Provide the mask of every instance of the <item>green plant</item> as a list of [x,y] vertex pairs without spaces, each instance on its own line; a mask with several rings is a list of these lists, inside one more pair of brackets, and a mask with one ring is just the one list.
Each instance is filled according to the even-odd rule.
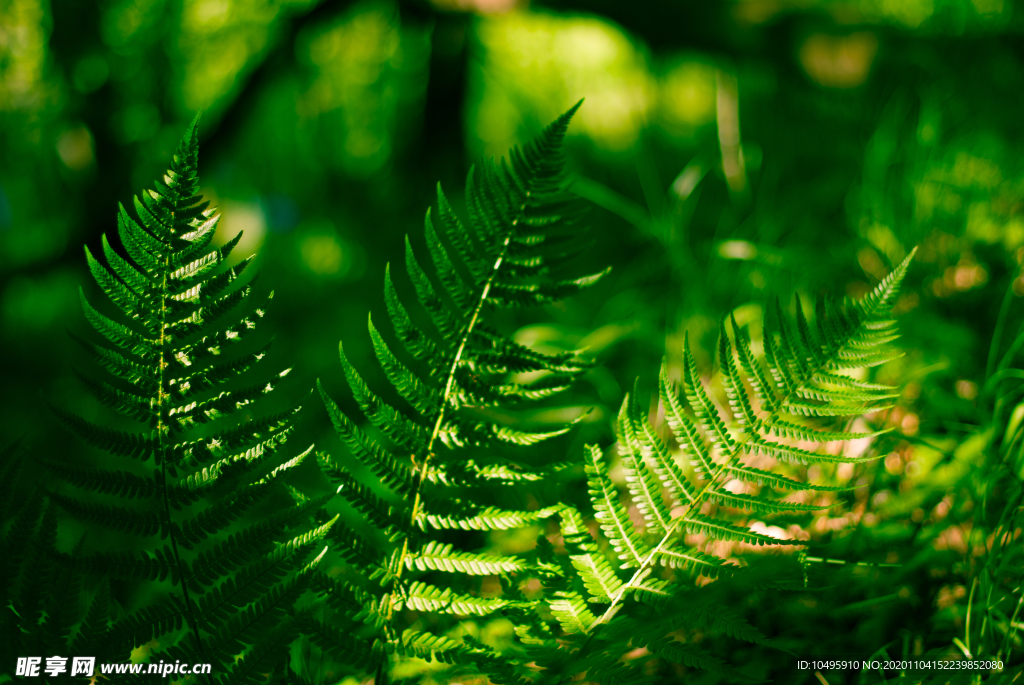
[[120,416],[143,426],[142,430],[109,429],[64,410],[54,409],[68,427],[123,468],[87,468],[48,458],[44,463],[74,490],[49,490],[48,498],[78,519],[135,540],[136,550],[65,557],[60,561],[77,570],[147,582],[160,600],[120,615],[104,632],[101,655],[112,661],[127,661],[131,649],[157,641],[154,651],[163,659],[213,664],[211,679],[234,682],[261,681],[267,672],[277,670],[300,622],[292,607],[320,557],[308,559],[331,523],[307,530],[310,513],[323,503],[292,494],[282,478],[310,452],[286,460],[281,449],[292,430],[293,410],[257,419],[251,414],[252,404],[270,392],[287,372],[243,388],[236,382],[265,355],[268,345],[252,346],[252,335],[265,311],[253,305],[250,285],[239,281],[251,258],[230,266],[228,261],[241,233],[219,248],[211,248],[219,217],[198,194],[198,116],[186,133],[161,184],[135,201],[138,222],[122,206],[118,218],[119,236],[131,261],[118,254],[104,236],[105,265],[86,250],[90,272],[120,313],[112,319],[81,298],[85,314],[100,341],[78,340],[107,375],[104,380],[81,376],[96,397]]
[[0,582],[3,611],[0,615],[0,660],[10,666],[15,665],[18,658],[33,655],[90,654],[99,648],[105,629],[103,619],[109,611],[109,596],[104,585],[95,594],[86,613],[81,612],[83,579],[72,567],[53,563],[56,552],[57,518],[53,505],[47,502],[41,488],[32,486],[24,473],[24,450],[18,442],[0,453],[0,518],[4,523],[0,545]]
[[[794,441],[821,444],[873,438],[886,430],[855,433],[842,426],[821,426],[821,422],[890,409],[895,402],[894,388],[857,379],[851,372],[886,363],[898,355],[890,345],[897,336],[891,310],[912,254],[863,299],[845,304],[819,299],[813,329],[797,299],[795,332],[777,303],[763,322],[764,367],[745,332],[731,319],[731,340],[723,321],[717,341],[721,384],[729,404],[728,424],[702,381],[688,343],[684,343],[682,397],[672,385],[667,364],[659,377],[660,403],[670,430],[671,444],[661,437],[659,427],[641,410],[635,394],[624,401],[618,422],[618,443],[630,497],[644,524],[629,516],[598,446],[588,446],[586,470],[590,497],[601,531],[628,578],[623,578],[589,534],[578,511],[568,506],[561,513],[561,533],[569,564],[541,547],[548,568],[546,605],[556,623],[533,620],[518,627],[534,642],[528,659],[567,679],[583,673],[600,683],[632,682],[639,674],[623,665],[621,656],[637,648],[666,661],[724,672],[728,670],[716,656],[668,635],[688,626],[716,629],[752,642],[767,642],[763,635],[734,616],[701,602],[699,593],[681,591],[670,583],[691,574],[712,577],[737,571],[705,548],[716,541],[763,545],[807,544],[760,534],[730,521],[737,511],[794,515],[825,508],[805,501],[795,502],[770,494],[779,491],[835,491],[844,489],[795,479],[780,464],[831,464],[872,460],[798,446]],[[621,615],[626,601],[633,598],[656,608],[655,616],[643,609],[637,616]],[[672,455],[671,443],[677,445],[692,469],[684,469]],[[657,568],[675,570],[670,579],[657,577]],[[685,544],[683,534],[698,537],[698,544]],[[755,460],[773,465],[769,469],[752,465]]]
[[969,517],[968,555],[964,560],[964,585],[969,589],[963,605],[964,620],[962,630],[952,641],[965,658],[1013,662],[1015,651],[1019,663],[1024,639],[1024,552],[1020,543],[1022,522],[1024,518],[1024,403],[1022,399],[1024,372],[1019,368],[1018,353],[1024,345],[1024,326],[1019,330],[1006,350],[1001,350],[1002,337],[1012,300],[1012,284],[1004,299],[991,343],[981,397],[984,410],[976,427],[961,444],[972,447],[971,459],[965,460],[968,474],[962,480],[969,492],[967,500],[975,510]]
[[[471,576],[515,573],[528,567],[524,559],[456,549],[442,537],[448,530],[493,531],[533,524],[555,513],[557,506],[531,510],[512,510],[492,504],[499,499],[494,488],[551,477],[553,468],[524,470],[502,459],[501,446],[527,446],[566,433],[571,423],[546,432],[525,432],[492,419],[485,410],[542,400],[564,390],[591,365],[573,353],[543,354],[515,343],[488,323],[488,309],[528,306],[557,301],[595,282],[602,274],[557,281],[550,275],[579,251],[579,231],[571,196],[566,192],[562,140],[578,104],[547,127],[541,136],[523,150],[513,149],[507,162],[482,165],[470,173],[467,183],[468,222],[463,226],[439,187],[437,225],[428,211],[424,231],[434,268],[432,277],[420,265],[408,240],[406,244],[406,266],[418,300],[432,323],[432,330],[416,325],[387,273],[384,296],[405,360],[396,355],[370,321],[372,345],[387,378],[408,407],[396,410],[373,393],[341,351],[346,379],[367,420],[391,446],[356,425],[322,390],[323,398],[338,433],[351,452],[388,490],[382,497],[356,479],[345,462],[322,453],[321,462],[342,496],[374,529],[372,541],[337,526],[330,536],[349,563],[349,582],[322,578],[327,600],[341,621],[369,624],[366,634],[352,639],[329,622],[316,621],[315,640],[343,660],[374,672],[377,683],[387,682],[389,653],[412,657],[434,656],[449,663],[500,662],[484,645],[456,641],[434,632],[401,628],[401,611],[482,616],[510,607],[508,599],[479,597],[467,592]],[[441,586],[419,580],[431,572],[441,573]],[[509,381],[513,373],[534,376],[527,382]]]
[[[821,299],[812,328],[798,301],[795,332],[777,305],[765,323],[765,371],[742,330],[732,321],[733,342],[722,325],[718,351],[733,420],[728,426],[700,380],[688,346],[684,354],[684,388],[692,419],[663,370],[660,395],[674,439],[694,468],[688,474],[633,399],[626,399],[619,417],[619,439],[630,493],[646,523],[640,528],[627,515],[598,448],[588,447],[587,481],[600,526],[630,577],[620,578],[574,508],[559,501],[533,512],[500,510],[486,504],[486,482],[548,478],[571,482],[567,471],[518,472],[501,463],[477,464],[478,449],[502,442],[529,444],[565,430],[533,436],[479,419],[479,409],[514,399],[533,399],[560,390],[586,366],[569,356],[548,359],[514,345],[481,326],[480,313],[493,296],[499,305],[541,303],[594,280],[514,285],[510,277],[540,278],[546,265],[535,249],[557,220],[521,221],[549,208],[548,195],[562,190],[558,148],[572,109],[522,153],[513,150],[511,166],[471,174],[467,190],[471,229],[465,232],[440,191],[438,197],[444,244],[427,215],[426,238],[442,288],[436,288],[407,245],[406,262],[417,296],[437,330],[428,334],[414,326],[388,275],[385,292],[393,324],[411,362],[400,361],[370,322],[374,350],[390,382],[412,411],[407,413],[386,404],[370,390],[341,352],[350,388],[372,426],[394,446],[389,449],[360,428],[323,394],[336,429],[354,456],[389,489],[382,497],[358,481],[344,462],[322,454],[320,460],[349,504],[364,515],[382,544],[338,527],[330,534],[349,563],[344,579],[321,581],[333,619],[315,622],[315,641],[340,659],[374,672],[376,683],[387,682],[389,654],[436,659],[477,669],[497,682],[561,682],[581,675],[602,682],[630,682],[639,676],[620,661],[623,654],[641,647],[664,660],[727,671],[717,657],[664,636],[680,628],[680,617],[697,617],[748,641],[768,641],[737,617],[708,619],[708,607],[687,594],[688,610],[679,603],[679,591],[652,573],[657,566],[713,577],[732,568],[700,548],[679,545],[680,533],[752,544],[785,544],[706,511],[708,507],[794,514],[815,511],[819,506],[725,489],[734,480],[771,490],[836,491],[842,488],[806,483],[783,473],[751,466],[745,456],[761,454],[785,463],[839,463],[858,459],[792,445],[791,439],[823,443],[877,437],[883,430],[864,433],[819,424],[890,408],[897,394],[890,387],[859,380],[847,372],[880,365],[894,358],[895,325],[889,315],[909,258],[862,300],[846,304]],[[544,537],[529,557],[501,557],[457,549],[440,537],[446,529],[491,530],[529,524],[558,511],[566,556],[556,554]],[[437,632],[452,630],[452,622],[436,622],[434,631],[398,628],[400,611],[478,616],[501,613],[513,619],[520,642],[499,652],[469,635],[458,641]],[[500,597],[478,597],[466,576],[500,575],[505,593]],[[635,596],[665,612],[654,620],[646,610],[635,617],[617,616],[626,600]],[[507,373],[546,370],[550,381],[539,386],[507,385]],[[519,589],[529,577],[541,578],[547,591],[543,600]],[[418,578],[433,572],[445,585],[425,583]],[[524,241],[524,229],[539,237]]]

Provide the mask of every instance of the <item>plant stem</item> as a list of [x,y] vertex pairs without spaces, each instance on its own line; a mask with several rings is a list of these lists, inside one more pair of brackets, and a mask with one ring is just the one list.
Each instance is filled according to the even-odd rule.
[[[159,460],[161,477],[160,482],[164,510],[163,525],[171,544],[171,548],[177,572],[177,579],[181,586],[186,612],[186,619],[195,644],[197,652],[204,661],[208,662],[200,634],[194,606],[187,584],[186,569],[178,549],[175,528],[172,523],[167,478],[168,440],[170,429],[167,405],[170,395],[166,387],[167,380],[165,374],[168,364],[166,357],[167,347],[170,343],[167,318],[168,312],[167,302],[169,289],[168,276],[171,270],[172,239],[168,239],[161,278],[160,303],[160,330],[158,344],[159,349],[157,402],[158,418],[157,427]],[[207,682],[212,684],[212,676],[207,674]]]

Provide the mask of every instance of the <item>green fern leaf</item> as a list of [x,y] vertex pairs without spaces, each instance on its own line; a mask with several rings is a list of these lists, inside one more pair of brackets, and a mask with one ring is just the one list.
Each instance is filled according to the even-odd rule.
[[[687,339],[684,343],[682,393],[690,412],[670,382],[664,365],[659,380],[659,395],[669,429],[682,457],[693,469],[692,476],[686,472],[632,394],[623,404],[618,417],[619,448],[629,497],[644,521],[642,528],[629,516],[597,447],[588,445],[585,466],[595,519],[614,553],[633,574],[626,583],[615,576],[573,509],[562,511],[562,536],[581,592],[568,589],[569,577],[563,564],[546,562],[554,578],[546,599],[567,640],[583,635],[576,658],[590,661],[613,658],[606,645],[643,646],[658,657],[697,668],[726,672],[722,661],[664,635],[677,629],[681,599],[668,580],[654,576],[657,565],[712,577],[733,569],[700,545],[688,549],[679,538],[685,534],[709,541],[732,541],[751,545],[796,546],[806,542],[772,537],[731,522],[724,514],[731,509],[792,516],[814,512],[824,507],[772,498],[767,491],[739,492],[730,480],[778,490],[844,490],[837,486],[809,484],[782,473],[749,465],[745,458],[765,455],[783,463],[851,463],[878,457],[849,457],[840,452],[807,449],[785,441],[795,439],[819,444],[873,439],[887,431],[834,430],[802,419],[856,416],[891,407],[898,393],[889,387],[849,378],[839,372],[845,368],[869,368],[899,356],[890,345],[897,335],[889,314],[897,289],[909,265],[909,256],[863,300],[842,305],[827,301],[818,303],[814,327],[797,298],[795,331],[786,320],[778,301],[768,308],[764,326],[764,367],[735,319],[720,326],[717,353],[728,411],[721,411],[700,376]],[[714,609],[702,614],[695,605],[689,613],[694,621],[756,642],[764,636],[730,615],[717,622]],[[627,595],[665,612],[665,621],[644,625],[618,614]],[[589,612],[588,601],[607,605],[600,616]],[[537,646],[556,660],[557,647]],[[598,677],[590,666],[587,677]]]
[[650,548],[645,542],[630,520],[608,475],[601,452],[596,446],[590,445],[588,449],[590,458],[586,466],[588,478],[589,494],[596,510],[596,517],[601,527],[625,568],[640,566],[650,552]]
[[401,655],[426,659],[448,664],[476,664],[483,660],[493,658],[489,652],[482,649],[468,646],[446,637],[431,634],[410,629],[405,631],[397,641],[395,651]]
[[527,566],[522,560],[514,557],[509,558],[498,556],[454,551],[453,546],[430,541],[420,551],[408,554],[404,560],[407,568],[424,571],[429,570],[464,573],[470,575],[494,575],[522,570]]
[[587,606],[586,600],[578,593],[566,591],[557,591],[553,599],[548,602],[550,610],[566,634],[586,634],[592,625],[597,621],[597,617]]
[[[361,420],[344,415],[320,387],[334,426],[353,457],[364,464],[387,491],[377,495],[359,484],[342,458],[322,457],[323,468],[367,523],[395,546],[382,555],[391,560],[379,567],[351,569],[365,580],[376,579],[387,590],[374,609],[383,617],[375,636],[376,678],[386,678],[387,653],[419,655],[442,644],[422,635],[409,643],[395,627],[400,610],[479,615],[514,608],[517,601],[474,597],[452,587],[435,587],[416,580],[418,574],[443,571],[445,582],[459,583],[478,575],[525,573],[532,568],[522,557],[500,558],[462,550],[436,537],[441,530],[504,530],[532,525],[557,513],[559,506],[527,511],[502,508],[486,495],[489,484],[513,489],[544,478],[548,470],[515,470],[496,454],[557,438],[571,429],[575,421],[528,430],[491,419],[480,409],[513,407],[545,399],[565,390],[591,364],[574,353],[545,354],[515,343],[487,323],[494,309],[541,305],[559,300],[595,283],[603,274],[584,276],[563,275],[565,264],[574,255],[577,234],[571,197],[567,192],[561,146],[575,106],[523,149],[513,149],[506,163],[485,163],[472,169],[466,183],[467,221],[460,220],[440,187],[436,212],[428,211],[423,225],[428,259],[422,259],[407,236],[403,262],[416,302],[403,302],[389,266],[385,279],[385,300],[397,344],[388,343],[386,332],[369,323],[370,341],[385,378],[401,399],[400,407],[384,403],[342,352],[341,361],[350,390],[377,439],[359,427]],[[479,652],[462,646],[452,648],[459,659],[483,658]],[[421,310],[430,324],[422,329],[410,311],[410,305]],[[470,450],[496,455],[487,463],[477,463]],[[527,372],[536,380],[524,383],[507,376]],[[341,553],[352,563],[361,553],[342,549]]]
[[635,406],[631,406],[631,398],[627,395],[620,410],[619,417],[619,429],[626,472],[626,483],[634,502],[647,523],[648,530],[663,533],[667,532],[672,516],[662,498],[660,485],[652,470],[648,468],[644,460],[644,447],[638,435],[639,431],[627,410],[631,407],[633,416],[639,415],[639,411]]
[[273,391],[287,370],[266,382],[239,384],[240,377],[264,358],[267,346],[254,349],[250,340],[265,312],[254,304],[251,286],[239,282],[252,257],[229,263],[242,235],[214,247],[218,216],[198,195],[198,117],[187,131],[163,180],[134,201],[136,219],[121,205],[118,215],[118,232],[126,257],[104,236],[101,255],[85,254],[90,273],[120,313],[112,317],[101,313],[82,296],[83,312],[100,342],[80,341],[110,381],[81,376],[94,395],[111,410],[146,427],[143,431],[113,430],[59,409],[54,412],[72,431],[116,460],[133,459],[131,468],[86,469],[64,461],[46,461],[57,479],[72,489],[53,490],[50,500],[81,520],[143,539],[158,536],[164,543],[143,553],[67,556],[67,567],[113,577],[147,579],[154,602],[110,626],[108,591],[97,594],[83,625],[83,644],[104,644],[119,652],[109,660],[124,661],[134,647],[159,638],[164,653],[186,660],[221,664],[221,676],[246,683],[272,659],[281,665],[282,652],[295,634],[292,604],[310,575],[306,560],[313,542],[327,536],[330,524],[297,534],[324,501],[304,499],[293,505],[281,476],[302,461],[304,454],[288,460],[281,449],[291,433],[295,410],[260,418],[247,415],[259,399]]
[[423,518],[424,526],[438,530],[506,530],[536,523],[556,513],[560,507],[551,507],[533,511],[524,511],[508,510],[495,507],[480,507],[460,501],[448,501],[430,505],[433,509],[433,514],[430,509],[424,510]]
[[657,564],[671,568],[684,569],[689,571],[694,575],[702,574],[712,578],[716,576],[721,572],[722,562],[719,558],[692,548],[683,550],[670,546],[666,546],[659,550],[654,560]]
[[606,603],[611,601],[623,584],[605,557],[600,551],[586,529],[581,515],[573,508],[567,507],[561,510],[561,529],[565,546],[572,564],[578,572],[590,595],[588,601]]
[[656,655],[675,663],[680,663],[690,667],[706,670],[716,673],[725,673],[729,671],[720,659],[690,644],[683,643],[666,638],[646,643],[647,648]]
[[509,600],[476,597],[457,593],[447,588],[443,589],[420,582],[413,582],[405,589],[400,602],[398,606],[403,606],[419,611],[439,612],[460,615],[487,615],[512,604]]

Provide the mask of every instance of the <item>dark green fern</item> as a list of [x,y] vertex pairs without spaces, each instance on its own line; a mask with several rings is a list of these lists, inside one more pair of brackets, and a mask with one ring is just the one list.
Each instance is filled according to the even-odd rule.
[[[0,540],[0,587],[2,591],[2,613],[0,617],[0,662],[13,672],[19,658],[74,654],[79,655],[105,654],[102,641],[109,612],[109,593],[105,584],[94,590],[86,611],[82,611],[87,590],[82,576],[69,566],[55,563],[57,531],[57,517],[53,505],[47,502],[41,488],[32,484],[23,467],[24,451],[17,443],[0,454],[0,512],[3,523]],[[43,661],[39,665],[41,675],[46,665]]]
[[79,340],[105,373],[99,378],[81,376],[99,400],[118,414],[142,426],[139,430],[112,430],[56,408],[61,420],[89,443],[124,465],[121,469],[91,469],[66,461],[49,460],[46,465],[71,488],[49,491],[49,499],[82,521],[134,538],[137,552],[97,553],[83,559],[65,558],[67,566],[105,576],[145,581],[163,600],[121,617],[104,631],[103,646],[114,660],[126,661],[132,649],[157,639],[159,659],[212,663],[212,678],[221,682],[254,682],[282,669],[287,648],[302,621],[292,605],[306,585],[329,523],[308,531],[309,515],[323,503],[292,495],[282,477],[309,453],[287,459],[280,449],[290,434],[294,411],[255,419],[250,408],[288,372],[243,388],[234,382],[263,358],[268,345],[254,347],[251,337],[265,311],[252,303],[251,287],[238,281],[252,258],[227,266],[241,233],[220,248],[211,248],[219,217],[198,195],[198,117],[188,129],[161,184],[135,201],[137,221],[122,206],[118,218],[119,237],[130,259],[121,256],[103,237],[104,264],[86,250],[90,272],[121,314],[111,319],[81,298],[86,317],[99,336],[99,342]]
[[[863,299],[843,305],[822,299],[813,328],[797,301],[795,331],[776,304],[764,322],[764,363],[756,358],[750,341],[734,319],[721,327],[718,346],[720,375],[729,406],[726,420],[703,385],[687,342],[684,347],[682,393],[675,389],[664,367],[659,380],[661,406],[683,465],[634,398],[626,397],[618,421],[618,444],[631,501],[643,519],[642,526],[632,520],[612,480],[601,448],[588,446],[586,468],[589,493],[600,528],[617,565],[590,535],[579,512],[569,506],[561,512],[561,529],[568,560],[542,548],[539,558],[546,559],[547,611],[522,617],[517,631],[528,647],[525,660],[542,666],[544,682],[566,682],[586,670],[588,680],[609,684],[644,681],[643,672],[627,666],[620,657],[638,648],[659,659],[727,674],[729,669],[719,657],[668,636],[684,627],[717,630],[751,642],[766,642],[766,638],[737,617],[713,607],[675,585],[658,569],[674,569],[672,576],[732,574],[735,568],[707,550],[705,544],[722,540],[758,545],[806,544],[767,536],[732,522],[727,512],[804,514],[820,508],[771,494],[783,491],[842,489],[795,480],[780,467],[765,470],[749,464],[750,456],[767,456],[776,464],[842,463],[865,460],[796,446],[794,440],[818,444],[878,436],[880,432],[860,433],[819,424],[890,408],[898,394],[891,387],[858,380],[845,372],[880,365],[899,355],[890,344],[897,336],[890,312],[910,257]],[[643,620],[621,613],[630,598],[661,610],[655,617],[645,610]],[[691,547],[682,542],[684,534],[699,535],[706,543]],[[731,482],[746,483],[746,493],[725,486]],[[556,623],[539,620],[549,613]]]
[[[335,427],[353,457],[365,465],[388,491],[380,496],[356,479],[347,460],[322,455],[321,462],[342,496],[376,530],[384,545],[337,526],[330,535],[350,565],[346,580],[322,579],[326,597],[340,619],[355,617],[355,627],[316,623],[318,644],[360,669],[374,673],[379,685],[388,677],[390,656],[427,657],[484,668],[501,661],[483,645],[420,630],[403,630],[405,612],[478,616],[512,608],[510,599],[477,596],[469,592],[472,576],[512,574],[527,567],[524,560],[453,548],[446,530],[488,531],[526,526],[551,515],[558,507],[526,511],[495,507],[492,487],[539,479],[545,473],[514,468],[495,458],[494,450],[503,445],[528,446],[567,432],[569,424],[544,432],[524,432],[492,421],[483,410],[537,401],[566,389],[590,365],[572,353],[546,355],[514,343],[488,324],[491,309],[537,305],[557,301],[596,281],[601,275],[554,281],[550,271],[571,259],[580,250],[573,201],[566,191],[561,148],[566,129],[578,105],[552,123],[537,140],[499,164],[485,163],[469,174],[466,191],[468,221],[463,225],[439,187],[437,214],[426,214],[425,236],[433,268],[424,268],[407,240],[405,265],[418,301],[432,323],[430,330],[418,328],[387,272],[384,296],[400,347],[389,345],[371,321],[370,334],[377,359],[406,406],[393,408],[372,392],[342,351],[341,360],[350,387],[373,431],[361,428],[320,389]],[[509,379],[526,372],[540,378],[524,385]],[[441,584],[419,580],[430,572]]]

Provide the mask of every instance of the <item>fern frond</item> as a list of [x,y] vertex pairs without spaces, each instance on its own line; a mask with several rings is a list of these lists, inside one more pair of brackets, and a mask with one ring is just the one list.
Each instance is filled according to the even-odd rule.
[[405,631],[397,641],[395,651],[401,655],[427,659],[449,664],[477,664],[483,659],[489,660],[493,658],[490,652],[478,647],[471,647],[446,637],[409,629]]
[[[486,495],[488,484],[517,488],[544,477],[542,471],[518,471],[500,463],[476,463],[470,449],[486,453],[536,444],[566,434],[574,422],[529,431],[490,418],[479,409],[513,407],[546,399],[564,390],[591,365],[574,353],[546,354],[516,343],[487,323],[493,309],[546,305],[594,284],[602,274],[588,276],[562,275],[578,236],[571,195],[566,191],[562,143],[575,106],[523,149],[513,149],[507,162],[480,164],[470,172],[466,185],[467,220],[461,221],[439,187],[436,211],[428,211],[424,223],[426,260],[406,237],[404,265],[415,301],[403,301],[389,265],[385,278],[385,301],[398,345],[390,342],[371,320],[368,331],[374,353],[400,404],[383,402],[342,350],[341,364],[352,395],[371,429],[363,430],[358,419],[345,415],[320,387],[332,423],[352,456],[371,471],[385,491],[361,486],[343,460],[325,455],[320,462],[340,493],[379,534],[394,544],[385,568],[351,569],[366,580],[376,578],[387,590],[379,610],[384,619],[375,637],[376,677],[386,678],[386,653],[418,655],[443,643],[421,636],[410,643],[395,626],[401,610],[480,615],[514,607],[514,600],[475,597],[460,590],[473,576],[527,572],[531,565],[519,557],[500,558],[460,549],[437,535],[444,530],[503,530],[531,525],[558,512],[559,506],[527,511],[503,508]],[[438,571],[451,588],[426,585],[416,575]],[[442,650],[459,658],[477,658],[479,650],[462,647]],[[533,383],[509,382],[513,373],[532,373]],[[422,310],[426,328],[414,323],[412,308]],[[350,562],[361,556],[356,543],[351,551],[341,550]]]
[[87,652],[105,660],[114,654],[101,639],[106,629],[111,607],[105,585],[101,585],[92,600],[88,601],[85,578],[74,564],[66,562],[79,559],[81,541],[70,554],[57,552],[58,520],[55,506],[46,499],[44,491],[32,482],[38,476],[22,465],[31,454],[19,441],[0,451],[0,491],[5,515],[0,520],[0,633],[0,657],[10,663],[27,654],[72,654],[76,645],[87,645],[91,650]]
[[[197,592],[202,592],[203,588],[212,586],[215,582],[226,577],[251,560],[254,554],[266,555],[270,553],[290,526],[306,522],[310,514],[326,504],[327,497],[321,497],[278,512],[269,519],[246,528],[228,537],[214,546],[198,554],[190,570],[188,581]],[[297,543],[293,540],[284,547],[294,549]]]
[[303,634],[310,638],[313,643],[351,666],[366,668],[372,666],[372,645],[367,642],[322,621],[309,619],[304,625]]
[[[131,467],[87,469],[65,461],[47,460],[53,474],[69,488],[53,489],[49,499],[79,519],[143,539],[158,535],[164,544],[140,554],[97,553],[65,560],[70,569],[150,581],[155,603],[108,627],[109,595],[97,594],[82,639],[90,644],[105,643],[120,651],[111,661],[124,661],[132,648],[158,638],[166,652],[194,661],[224,663],[223,675],[244,682],[294,635],[291,619],[282,622],[309,573],[302,563],[307,546],[327,535],[329,524],[295,536],[324,501],[308,500],[291,507],[278,503],[291,499],[280,476],[304,458],[288,459],[281,449],[291,433],[295,410],[255,419],[247,413],[262,398],[274,390],[287,370],[264,382],[242,384],[237,381],[264,358],[267,346],[252,349],[251,336],[265,313],[239,279],[252,259],[230,262],[242,234],[214,247],[218,216],[198,194],[198,117],[186,132],[161,183],[134,200],[135,218],[121,205],[118,216],[118,232],[126,257],[104,236],[101,256],[85,251],[89,271],[120,314],[102,314],[82,297],[84,314],[100,342],[80,341],[111,382],[81,376],[94,395],[114,412],[142,423],[146,431],[114,430],[56,408],[57,417],[84,440],[117,460],[133,459]],[[235,664],[240,650],[247,650],[246,658]]]
[[[859,432],[818,425],[803,419],[857,416],[891,407],[898,393],[890,387],[847,378],[840,370],[875,366],[899,355],[890,345],[897,336],[890,309],[913,254],[862,300],[841,305],[825,301],[816,308],[818,319],[813,327],[797,298],[794,330],[775,301],[764,321],[764,365],[755,357],[749,339],[732,318],[720,326],[718,344],[719,372],[728,410],[720,409],[699,374],[688,340],[684,342],[681,394],[673,388],[664,366],[659,381],[659,396],[672,437],[692,475],[680,464],[634,397],[626,397],[618,417],[618,442],[629,498],[644,521],[642,526],[629,515],[598,446],[588,446],[585,465],[595,518],[612,552],[634,573],[626,583],[617,576],[573,509],[562,510],[562,532],[577,588],[586,590],[585,595],[567,585],[572,580],[558,564],[548,566],[559,580],[550,587],[547,602],[567,639],[583,635],[579,659],[609,659],[605,644],[643,646],[658,657],[696,668],[724,672],[722,661],[664,635],[678,627],[678,615],[669,623],[644,626],[617,614],[629,595],[669,613],[681,607],[668,580],[654,576],[656,567],[665,566],[713,577],[731,568],[701,544],[688,548],[680,537],[774,546],[808,544],[800,540],[778,539],[733,522],[723,515],[730,510],[794,516],[828,508],[773,497],[766,489],[839,491],[845,488],[807,483],[775,470],[759,468],[747,463],[748,457],[767,456],[779,463],[859,463],[875,456],[854,457],[792,443],[796,440],[819,444],[874,439],[886,430]],[[764,637],[733,622],[741,639],[760,639]],[[607,605],[602,615],[591,614],[587,601]],[[732,480],[757,486],[753,491],[737,491]],[[714,622],[713,618],[694,615],[695,622]],[[600,678],[590,667],[587,678]]]
[[100,644],[110,627],[111,601],[108,583],[102,582],[89,603],[84,619],[78,627],[78,631],[69,647],[69,654],[90,654],[100,651]]
[[155,535],[161,532],[161,516],[157,513],[153,513],[131,508],[82,502],[74,498],[51,492],[48,497],[66,511],[83,520],[94,522],[110,530],[147,537]]
[[706,670],[716,673],[724,673],[728,671],[721,659],[690,644],[683,643],[665,638],[648,642],[646,646],[654,654],[674,663],[680,663],[690,667]]
[[177,572],[178,568],[169,544],[153,550],[149,550],[136,553],[96,553],[84,558],[68,557],[61,556],[61,562],[79,573],[105,577],[112,579],[122,579],[163,581]]
[[588,608],[586,600],[580,594],[569,591],[558,591],[548,602],[550,610],[566,634],[572,635],[577,634],[586,634],[597,620],[597,616]]
[[[697,514],[691,514],[680,519],[684,525],[687,532],[705,536],[712,539],[744,542],[751,545],[780,544],[802,544],[798,541],[782,540],[761,534],[752,532],[747,529],[713,518]],[[718,496],[710,493],[706,496],[710,498]]]
[[667,544],[666,546],[659,550],[654,560],[656,564],[667,567],[687,570],[693,575],[703,575],[713,578],[719,574],[723,563],[721,559],[693,548],[680,549]]
[[44,459],[39,461],[64,481],[82,489],[127,499],[138,499],[155,496],[161,492],[161,487],[154,478],[140,476],[123,470],[103,469],[84,469],[70,466],[54,460]]
[[851,489],[847,487],[819,485],[803,482],[777,473],[743,465],[727,465],[725,473],[743,481],[759,486],[767,485],[776,489],[787,490],[811,490],[839,492]]

